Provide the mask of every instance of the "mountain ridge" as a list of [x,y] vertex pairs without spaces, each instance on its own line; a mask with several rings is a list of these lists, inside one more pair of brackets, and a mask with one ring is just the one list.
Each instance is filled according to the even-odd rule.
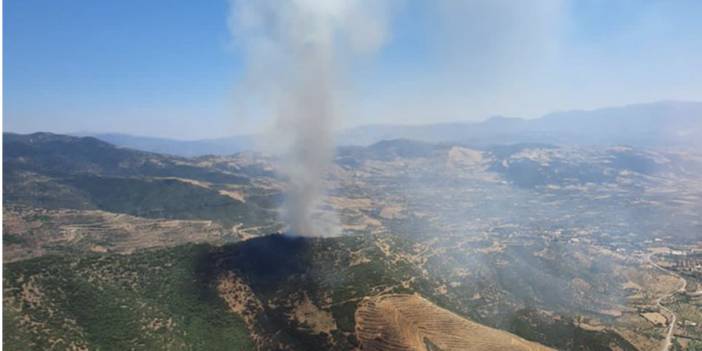
[[[558,111],[533,119],[499,116],[494,116],[479,122],[448,122],[414,125],[390,124],[371,124],[354,127],[338,131],[336,137],[338,146],[368,146],[384,140],[407,139],[435,143],[459,143],[480,146],[537,142],[561,145],[618,145],[623,144],[641,147],[663,146],[682,147],[697,147],[702,145],[702,102],[669,100],[594,109]],[[73,136],[90,136],[120,147],[185,157],[194,157],[206,155],[228,155],[257,148],[258,135],[239,135],[222,138],[191,140],[182,140],[115,133],[74,133]]]

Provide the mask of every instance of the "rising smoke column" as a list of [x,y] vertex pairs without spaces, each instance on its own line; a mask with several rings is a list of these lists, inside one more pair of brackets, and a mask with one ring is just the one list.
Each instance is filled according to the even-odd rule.
[[247,94],[254,96],[275,119],[275,142],[284,146],[284,171],[289,179],[285,209],[285,218],[293,234],[309,236],[329,235],[332,229],[313,219],[312,214],[320,204],[325,192],[325,177],[333,157],[334,148],[333,131],[339,117],[338,108],[344,67],[354,55],[371,53],[381,45],[385,37],[384,8],[382,1],[324,0],[233,0],[231,4],[230,28],[235,40],[247,54]]

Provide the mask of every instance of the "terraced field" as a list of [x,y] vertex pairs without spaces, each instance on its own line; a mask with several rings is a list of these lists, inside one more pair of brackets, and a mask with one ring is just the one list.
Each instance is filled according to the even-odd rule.
[[396,351],[407,350],[473,350],[536,351],[552,349],[529,341],[509,333],[473,322],[437,306],[418,295],[395,294],[364,299],[356,312],[356,328],[357,336],[364,350],[374,351],[379,350]]

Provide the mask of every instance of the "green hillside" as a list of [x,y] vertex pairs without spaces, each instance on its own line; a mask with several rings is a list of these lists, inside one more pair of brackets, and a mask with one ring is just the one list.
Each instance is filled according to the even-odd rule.
[[197,268],[198,257],[207,251],[209,247],[189,245],[169,250],[151,251],[129,256],[112,255],[62,256],[48,256],[4,265],[4,334],[3,347],[7,350],[26,350],[67,349],[73,346],[97,350],[158,349],[181,350],[253,350],[253,344],[241,319],[236,314],[229,312],[213,286],[205,283]]

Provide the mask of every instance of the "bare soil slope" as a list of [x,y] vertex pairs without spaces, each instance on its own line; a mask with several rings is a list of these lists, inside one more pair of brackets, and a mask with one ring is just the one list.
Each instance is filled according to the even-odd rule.
[[363,300],[356,312],[356,332],[363,350],[419,350],[432,351],[441,350],[445,351],[454,350],[507,350],[512,351],[523,350],[536,351],[552,349],[524,339],[504,331],[484,326],[461,317],[432,303],[418,295],[397,294],[372,297]]

